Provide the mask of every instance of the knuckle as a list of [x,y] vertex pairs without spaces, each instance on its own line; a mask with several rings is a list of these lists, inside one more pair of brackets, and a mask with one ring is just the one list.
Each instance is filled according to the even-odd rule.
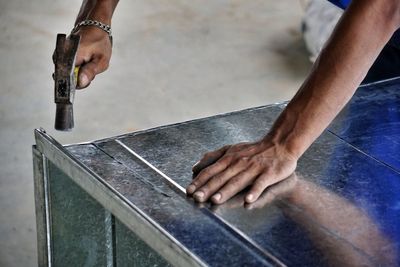
[[248,166],[249,164],[249,169],[260,169],[261,164],[256,160],[251,159],[250,161],[249,159]]
[[192,184],[196,186],[197,187],[201,186],[208,180],[206,176],[198,176],[198,177],[193,180],[192,179]]
[[98,72],[97,67],[97,65],[92,64],[92,65],[87,67],[87,68],[84,69],[84,73],[88,76],[90,80],[94,79],[94,78]]
[[237,164],[242,165],[244,165],[248,163],[249,159],[246,157],[240,157],[236,159]]
[[109,67],[109,61],[106,60],[102,65],[102,70],[104,71],[108,69]]
[[213,177],[212,180],[213,182],[217,184],[221,184],[223,181],[223,176],[221,175],[217,175]]
[[192,181],[192,184],[195,185],[196,188],[203,186],[208,180],[208,178],[203,176],[204,177],[199,177],[195,179],[197,180]]
[[92,55],[87,49],[81,48],[79,48],[81,49],[77,51],[77,56],[76,61],[87,62],[89,61]]
[[240,157],[238,160],[238,163],[246,163],[247,161],[248,160],[244,157]]
[[232,186],[235,186],[240,183],[243,178],[242,176],[237,176],[233,178],[232,177],[231,182]]
[[258,179],[254,182],[253,187],[254,188],[258,190],[262,190],[265,189],[265,188],[267,184],[267,180],[265,179],[260,178]]
[[233,161],[235,158],[235,156],[231,154],[226,154],[221,158],[228,161]]
[[211,157],[212,156],[212,152],[208,152],[203,155],[203,159],[206,159]]
[[92,68],[94,75],[96,75],[102,72],[102,70],[103,66],[101,62],[97,64],[93,64],[93,68]]
[[200,173],[192,182],[192,185],[193,183],[196,187],[200,185],[205,178],[204,174]]
[[254,179],[252,180],[256,180],[256,179],[261,173],[260,169],[258,165],[255,165],[250,163],[250,165],[249,163],[246,169],[247,175],[248,176],[250,176]]
[[248,143],[244,142],[239,142],[241,143],[237,143],[237,144],[233,146],[238,147],[242,147],[246,145]]
[[211,170],[210,168],[206,168],[202,170],[199,177],[199,180],[204,179],[209,176],[211,175]]
[[274,168],[265,168],[264,172],[267,176],[271,176],[276,175],[276,170],[275,172]]
[[227,165],[231,163],[233,158],[232,156],[228,155],[229,156],[225,156],[220,159],[216,164]]
[[274,170],[272,167],[267,165],[268,166],[262,166],[261,172],[262,176],[262,177],[259,178],[261,179],[265,179],[265,176],[269,176],[273,175],[275,171]]
[[253,156],[250,161],[251,161],[251,163],[260,165],[264,165],[265,163],[263,158],[258,156]]
[[240,151],[242,146],[240,144],[236,144],[236,145],[231,146],[228,151],[228,152],[233,153]]
[[222,168],[227,166],[228,164],[229,166],[230,161],[225,158],[220,158],[212,165],[216,168]]
[[223,148],[222,146],[220,150],[225,151],[229,150],[229,148],[233,145],[224,145]]
[[210,167],[206,168],[208,169],[208,173],[212,175],[213,175],[214,170],[219,168],[221,164],[221,163],[222,162],[219,161],[215,162],[208,166]]
[[210,190],[210,186],[207,184],[206,184],[199,189],[200,190],[205,194],[207,195],[208,194]]

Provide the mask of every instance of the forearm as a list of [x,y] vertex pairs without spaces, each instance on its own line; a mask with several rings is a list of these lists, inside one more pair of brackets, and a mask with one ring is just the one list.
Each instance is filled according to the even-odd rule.
[[304,152],[329,124],[350,99],[377,57],[396,29],[400,26],[398,1],[388,0],[378,0],[372,1],[354,0],[339,22],[329,41],[314,65],[309,76],[278,119],[268,135],[268,139],[283,145],[293,156],[300,157]]
[[91,19],[100,21],[109,25],[111,25],[111,21],[113,13],[118,3],[118,0],[84,0],[80,9],[79,13],[75,22],[75,24],[79,23],[79,22],[87,19]]

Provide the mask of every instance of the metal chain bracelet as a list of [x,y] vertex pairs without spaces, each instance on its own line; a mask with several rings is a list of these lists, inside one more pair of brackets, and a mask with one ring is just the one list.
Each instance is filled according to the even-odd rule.
[[71,34],[72,34],[76,33],[79,29],[80,27],[85,26],[94,26],[99,28],[106,32],[109,36],[112,45],[113,41],[111,27],[111,26],[106,24],[99,21],[93,20],[88,19],[80,22],[76,24],[74,28],[72,29]]

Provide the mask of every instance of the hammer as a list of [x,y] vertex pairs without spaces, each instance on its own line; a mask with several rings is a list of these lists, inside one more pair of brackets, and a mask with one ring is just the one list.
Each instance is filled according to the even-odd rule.
[[56,48],[52,58],[55,66],[53,77],[55,84],[54,96],[55,96],[54,100],[56,104],[55,129],[62,131],[70,131],[74,127],[73,108],[73,103],[79,68],[75,68],[75,61],[80,39],[80,35],[70,35],[67,39],[66,34],[57,34]]

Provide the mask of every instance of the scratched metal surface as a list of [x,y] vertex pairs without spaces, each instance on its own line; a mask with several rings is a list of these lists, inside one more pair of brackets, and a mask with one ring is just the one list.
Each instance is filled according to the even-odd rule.
[[[272,266],[265,255],[232,233],[220,223],[207,214],[207,210],[197,208],[192,202],[173,190],[160,179],[159,175],[140,162],[132,162],[128,164],[124,164],[114,159],[93,145],[70,146],[68,149],[75,157],[102,177],[104,181],[137,207],[170,234],[179,242],[209,265],[224,266],[232,266],[237,264],[241,266]],[[122,257],[129,258],[128,254]],[[123,247],[121,251],[127,251]],[[131,253],[136,253],[133,249]]]
[[[110,223],[107,222],[107,214],[103,207],[87,194],[56,167],[50,161],[48,170],[50,179],[49,184],[51,191],[49,198],[52,204],[51,221],[54,226],[52,229],[52,247],[55,252],[52,256],[52,263],[56,266],[108,266],[109,259],[107,257],[109,249],[109,242],[107,242],[107,232],[111,230]],[[79,227],[76,226],[79,221]]]
[[[387,110],[395,109],[393,114],[399,114],[399,105],[390,105],[398,99],[397,80],[360,88],[355,98],[331,126],[312,146],[299,162],[296,175],[279,184],[268,189],[257,203],[251,206],[244,206],[241,194],[222,206],[197,206],[183,194],[182,189],[192,180],[191,167],[204,152],[215,149],[225,144],[256,140],[264,134],[282,109],[282,105],[267,106],[149,130],[99,141],[92,144],[69,146],[68,150],[102,177],[106,182],[138,207],[186,247],[205,262],[213,266],[257,266],[270,264],[296,266],[340,266],[344,265],[389,266],[399,266],[400,238],[399,222],[400,218],[400,175],[398,171],[399,150],[393,150],[399,137],[393,134],[399,125],[399,116],[385,117]],[[386,121],[379,127],[369,129],[363,122],[379,122]],[[142,161],[147,161],[158,170],[152,169]],[[357,123],[362,126],[352,127],[347,125]],[[363,138],[363,128],[369,137]],[[168,176],[175,182],[167,181]],[[390,143],[382,142],[382,137]],[[373,111],[367,112],[370,105]],[[354,112],[350,111],[355,104]]]
[[114,266],[123,267],[140,266],[169,267],[171,266],[168,262],[157,254],[151,249],[139,238],[130,230],[124,225],[115,218],[115,234],[116,254],[115,252],[116,257]]

